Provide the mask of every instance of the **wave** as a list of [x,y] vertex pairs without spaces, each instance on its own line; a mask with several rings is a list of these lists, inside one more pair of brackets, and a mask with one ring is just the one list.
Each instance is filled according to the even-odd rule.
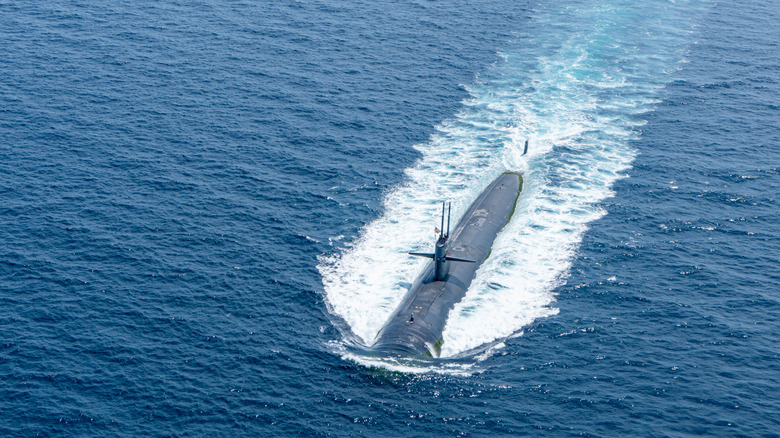
[[[370,345],[381,327],[407,291],[402,285],[415,279],[427,261],[407,256],[407,251],[429,251],[441,200],[453,200],[453,218],[458,218],[488,183],[504,170],[521,171],[525,182],[514,217],[494,243],[491,255],[479,269],[466,297],[451,312],[443,336],[442,358],[467,361],[458,365],[404,364],[365,356],[337,348],[338,354],[368,366],[378,366],[404,372],[462,372],[500,348],[504,341],[535,320],[557,314],[554,291],[565,281],[588,224],[606,214],[599,203],[613,195],[612,185],[625,175],[637,153],[631,145],[645,121],[643,115],[659,102],[659,91],[684,60],[684,53],[692,38],[694,19],[703,7],[702,2],[624,2],[606,6],[590,0],[550,6],[535,11],[529,26],[518,34],[517,42],[500,54],[502,59],[466,87],[470,95],[454,119],[443,122],[429,141],[415,146],[422,158],[406,171],[405,182],[386,194],[382,216],[364,227],[356,240],[338,254],[321,257],[319,266],[329,310],[348,325],[353,338],[343,342]],[[522,156],[525,139],[530,139],[529,154]]]

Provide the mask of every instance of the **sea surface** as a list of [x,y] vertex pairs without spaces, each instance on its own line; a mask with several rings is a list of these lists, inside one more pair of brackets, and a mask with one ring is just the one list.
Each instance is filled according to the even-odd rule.
[[[397,436],[780,437],[780,3],[771,0],[519,1],[500,0],[272,1],[179,0],[0,2],[0,436],[126,437],[131,436]],[[514,218],[502,232],[467,295],[448,318],[440,359],[409,361],[370,356],[364,351],[424,264],[405,252],[430,250],[440,201],[451,200],[456,219],[488,183],[503,171],[523,172],[524,186]]]

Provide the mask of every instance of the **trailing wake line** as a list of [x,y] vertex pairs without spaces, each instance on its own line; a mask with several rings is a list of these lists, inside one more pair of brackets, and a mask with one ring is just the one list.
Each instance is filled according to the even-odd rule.
[[[481,265],[464,299],[454,306],[443,332],[442,358],[455,357],[466,351],[492,351],[534,320],[556,314],[554,289],[564,282],[588,224],[605,214],[599,203],[613,194],[612,185],[629,169],[635,154],[630,142],[638,137],[637,128],[646,122],[641,116],[659,102],[659,92],[683,57],[701,2],[678,0],[674,3],[658,0],[638,4],[626,0],[607,6],[595,1],[577,2],[575,6],[554,4],[536,12],[520,39],[524,42],[502,54],[503,60],[467,89],[471,95],[455,118],[441,124],[429,142],[415,146],[422,158],[406,172],[406,182],[385,195],[383,215],[364,227],[356,241],[340,253],[321,257],[319,265],[329,310],[346,321],[358,343],[369,345],[407,292],[401,284],[423,271],[425,261],[406,256],[408,248],[425,248],[430,222],[442,199],[452,199],[453,215],[460,216],[494,176],[512,168],[524,174],[523,195],[517,203],[515,216],[494,243],[490,257]],[[356,355],[336,346],[337,350],[358,362],[409,371],[405,366]],[[534,138],[533,149],[524,144],[525,138]]]

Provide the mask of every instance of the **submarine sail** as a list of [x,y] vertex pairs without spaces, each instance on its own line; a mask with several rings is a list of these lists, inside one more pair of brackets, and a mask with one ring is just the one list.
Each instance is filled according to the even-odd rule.
[[442,335],[448,314],[465,295],[479,267],[489,254],[495,238],[514,213],[515,204],[522,187],[522,178],[518,173],[508,172],[498,177],[482,192],[466,211],[450,235],[448,222],[446,235],[444,231],[444,205],[442,211],[442,226],[437,239],[434,253],[410,253],[410,255],[426,257],[432,259],[414,282],[398,307],[378,333],[371,348],[373,352],[384,355],[402,357],[439,357],[443,341]]

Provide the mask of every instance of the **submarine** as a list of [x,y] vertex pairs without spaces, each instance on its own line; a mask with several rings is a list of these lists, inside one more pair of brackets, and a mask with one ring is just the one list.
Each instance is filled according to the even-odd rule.
[[455,305],[463,299],[479,267],[489,255],[495,238],[512,217],[518,197],[522,189],[522,178],[519,173],[506,172],[493,181],[473,202],[450,234],[449,212],[447,216],[447,231],[444,230],[445,204],[442,205],[441,228],[436,230],[438,234],[433,253],[409,252],[413,256],[423,257],[431,259],[411,286],[399,305],[377,334],[369,350],[377,355],[420,359],[440,357],[443,340],[442,335],[448,315]]

